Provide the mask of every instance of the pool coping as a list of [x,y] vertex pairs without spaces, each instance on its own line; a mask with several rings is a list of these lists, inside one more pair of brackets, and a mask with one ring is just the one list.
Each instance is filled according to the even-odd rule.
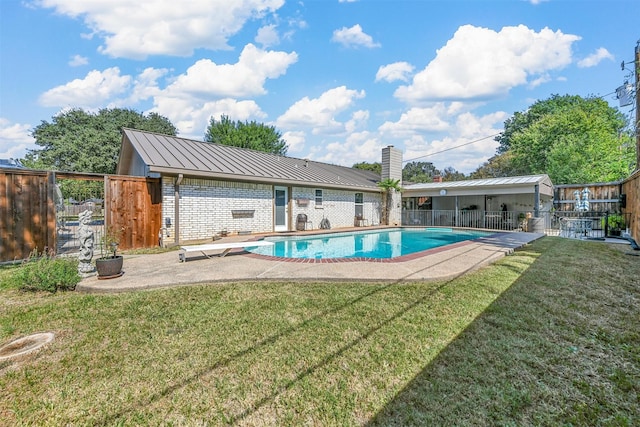
[[[330,262],[290,261],[275,257],[268,258],[240,250],[223,257],[189,257],[186,262],[179,262],[177,250],[159,254],[125,255],[123,276],[107,280],[98,280],[96,276],[85,277],[75,289],[82,292],[121,292],[191,285],[254,281],[305,282],[339,281],[348,282],[356,281],[371,282],[402,282],[447,279],[459,276],[487,265],[511,253],[516,249],[545,236],[541,233],[511,232],[501,232],[489,236],[432,249],[389,260],[336,259]],[[235,236],[224,241],[247,241],[259,239],[266,236]]]

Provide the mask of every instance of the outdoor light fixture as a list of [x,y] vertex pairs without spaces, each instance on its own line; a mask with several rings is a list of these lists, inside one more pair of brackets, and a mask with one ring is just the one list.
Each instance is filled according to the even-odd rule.
[[445,189],[441,189],[440,191],[440,195],[443,196],[445,196],[447,194],[447,190]]
[[170,217],[166,217],[165,220],[165,226],[167,227],[171,227],[171,219]]

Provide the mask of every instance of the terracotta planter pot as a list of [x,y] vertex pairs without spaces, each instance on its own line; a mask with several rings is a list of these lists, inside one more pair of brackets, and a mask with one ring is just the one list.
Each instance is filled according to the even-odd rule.
[[108,279],[112,278],[119,277],[123,274],[122,268],[123,264],[123,256],[119,255],[115,257],[104,258],[100,258],[96,259],[96,267],[98,274],[98,279]]

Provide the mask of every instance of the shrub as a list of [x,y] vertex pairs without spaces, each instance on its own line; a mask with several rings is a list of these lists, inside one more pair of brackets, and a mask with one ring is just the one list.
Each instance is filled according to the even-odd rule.
[[602,220],[602,225],[604,228],[605,222],[608,218],[608,225],[610,229],[622,230],[626,227],[625,220],[625,219],[622,215],[618,214],[611,214],[607,216],[609,217],[603,217]]
[[81,279],[77,270],[77,261],[70,259],[56,258],[52,254],[40,253],[35,249],[23,264],[4,279],[8,283],[9,287],[16,288],[26,291],[42,291],[55,292],[59,290],[73,290]]

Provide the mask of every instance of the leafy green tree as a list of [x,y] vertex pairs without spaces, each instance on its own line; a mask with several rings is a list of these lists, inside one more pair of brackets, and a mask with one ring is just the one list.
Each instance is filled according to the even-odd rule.
[[231,121],[227,115],[222,115],[219,122],[212,117],[204,137],[205,141],[210,142],[256,150],[281,155],[286,155],[288,147],[280,132],[275,129],[275,127],[253,121],[249,122]]
[[51,122],[44,121],[33,130],[32,135],[36,139],[35,144],[43,148],[30,150],[23,163],[27,166],[38,169],[109,174],[115,173],[122,139],[121,129],[125,127],[171,135],[177,135],[177,129],[168,119],[155,113],[151,113],[146,116],[133,110],[117,108],[113,109],[103,109],[95,114],[79,109],[73,109],[54,116]]
[[361,162],[362,163],[357,163],[352,166],[352,168],[357,169],[365,170],[374,172],[378,174],[381,174],[382,170],[382,166],[380,162],[373,163]]
[[513,116],[506,120],[504,124],[504,131],[499,134],[495,139],[500,145],[497,150],[498,154],[504,153],[511,148],[511,140],[513,136],[527,128],[539,120],[543,117],[565,108],[571,108],[571,106],[581,103],[584,99],[579,96],[573,95],[566,95],[562,96],[555,94],[548,99],[542,101],[538,100],[524,112],[515,112]]
[[450,166],[448,166],[443,170],[441,175],[443,179],[444,182],[459,181],[465,180],[468,178],[464,175],[465,174],[457,171],[457,170]]
[[[495,172],[513,175],[547,173],[555,184],[564,184],[620,180],[626,177],[635,165],[635,151],[627,121],[622,113],[608,105],[606,101],[596,97],[584,98],[577,96],[562,96],[554,95],[548,100],[535,102],[525,113],[517,113],[505,123],[505,130],[497,139],[500,143],[498,154],[509,156],[494,158],[491,166]],[[483,165],[483,174],[489,170],[488,165]]]
[[400,180],[390,178],[386,178],[377,184],[379,188],[383,189],[383,200],[382,223],[388,226],[389,222],[389,206],[393,197],[389,196],[394,192],[398,192],[402,191],[400,184]]
[[403,181],[407,182],[418,183],[430,182],[433,181],[433,177],[437,175],[441,175],[440,171],[430,162],[417,162],[413,161],[406,164],[403,169]]
[[497,154],[489,159],[473,172],[469,175],[471,179],[475,179],[492,178],[525,175],[528,173],[516,169],[512,162],[513,154],[510,150],[501,154]]

